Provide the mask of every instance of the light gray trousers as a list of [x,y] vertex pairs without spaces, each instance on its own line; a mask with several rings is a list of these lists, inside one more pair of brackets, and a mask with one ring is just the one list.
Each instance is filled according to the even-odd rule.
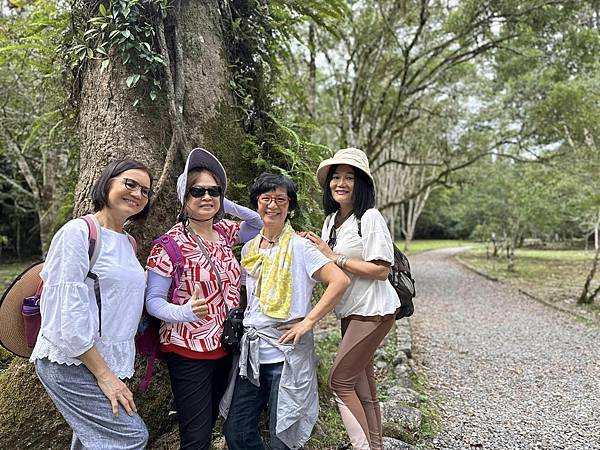
[[71,450],[141,450],[145,448],[148,438],[148,432],[143,421],[137,413],[130,417],[119,404],[119,416],[113,416],[110,402],[99,387],[93,374],[82,364],[78,366],[54,363],[46,359],[37,359],[35,363],[36,372],[42,384],[57,408],[73,431]]

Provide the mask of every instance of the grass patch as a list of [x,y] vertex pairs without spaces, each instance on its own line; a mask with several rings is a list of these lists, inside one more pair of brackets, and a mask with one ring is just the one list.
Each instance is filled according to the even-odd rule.
[[15,277],[21,273],[35,261],[20,261],[16,262],[6,263],[0,264],[0,290],[2,294],[6,288],[7,288]]
[[[548,250],[516,249],[515,254],[515,261],[514,270],[509,271],[505,257],[487,259],[485,249],[470,249],[456,257],[475,268],[525,291],[535,297],[578,313],[582,313],[588,318],[595,321],[600,320],[600,305],[577,305],[576,301],[581,293],[594,256],[594,251],[576,250]],[[592,284],[592,288],[600,283],[600,277],[596,276],[596,280]]]
[[441,417],[437,406],[429,394],[431,389],[425,376],[417,367],[412,378],[412,389],[416,391],[420,397],[420,404],[419,408],[421,412],[422,418],[421,424],[416,437],[417,441],[416,448],[420,450],[427,450],[431,448],[432,441],[440,432],[442,428]]
[[431,250],[446,248],[469,246],[479,246],[483,244],[472,241],[458,240],[415,240],[410,243],[408,251],[406,250],[404,241],[397,241],[396,244],[400,250],[409,255],[420,253]]

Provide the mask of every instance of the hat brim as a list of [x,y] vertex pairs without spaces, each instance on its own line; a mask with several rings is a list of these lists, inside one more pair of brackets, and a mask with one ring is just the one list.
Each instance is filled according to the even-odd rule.
[[330,158],[321,162],[318,167],[316,174],[318,183],[322,188],[326,188],[326,180],[331,166],[336,165],[349,165],[356,169],[361,171],[370,179],[374,187],[374,180],[371,174],[366,172],[358,165],[350,161],[341,161],[334,158]]
[[34,264],[26,269],[18,276],[4,293],[0,301],[0,345],[15,354],[22,357],[27,358],[31,355],[33,349],[27,346],[22,311],[23,300],[27,297],[34,295],[38,287],[41,280],[40,273],[43,267],[43,262],[39,262]]

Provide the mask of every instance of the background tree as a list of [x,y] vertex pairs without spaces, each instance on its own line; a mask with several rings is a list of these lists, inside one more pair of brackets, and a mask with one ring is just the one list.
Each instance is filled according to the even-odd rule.
[[[230,179],[229,197],[245,203],[247,195],[246,184],[261,171],[270,170],[291,174],[298,183],[304,200],[317,190],[314,175],[316,148],[277,117],[277,110],[272,104],[271,92],[276,81],[277,59],[286,46],[281,43],[296,22],[311,14],[324,23],[340,14],[335,2],[276,2],[268,6],[260,2],[214,1],[119,0],[115,1],[76,1],[69,11],[64,48],[74,87],[73,100],[77,115],[77,129],[80,143],[78,180],[73,199],[74,216],[89,210],[88,196],[95,179],[109,160],[126,157],[138,159],[150,167],[157,181],[157,195],[152,201],[152,218],[141,228],[130,230],[142,245],[141,260],[153,237],[165,231],[174,220],[177,210],[175,182],[190,149],[199,146],[209,149],[223,161]],[[0,447],[14,448],[23,446],[23,437],[36,430],[29,444],[35,447],[60,447],[68,445],[70,434],[36,381],[29,364],[16,359],[0,378]],[[175,423],[166,416],[170,390],[163,370],[155,377],[152,391],[138,400],[156,446],[177,438],[170,433]],[[39,12],[39,2],[14,2],[20,14]],[[32,404],[40,399],[48,414],[40,414],[37,409],[15,409],[13,404]],[[305,209],[294,220],[301,224],[309,223],[310,209]],[[59,10],[62,3],[49,3]]]
[[0,92],[0,159],[3,169],[0,173],[0,212],[5,219],[0,226],[0,235],[11,236],[4,251],[5,257],[25,257],[38,254],[40,245],[45,249],[56,227],[62,223],[72,200],[68,193],[75,179],[77,141],[74,135],[73,116],[67,105],[69,91],[62,75],[61,61],[56,52],[61,42],[61,35],[68,22],[68,14],[56,6],[55,2],[50,0],[40,0],[28,8],[11,7],[11,2],[0,1],[0,81],[5,88]]

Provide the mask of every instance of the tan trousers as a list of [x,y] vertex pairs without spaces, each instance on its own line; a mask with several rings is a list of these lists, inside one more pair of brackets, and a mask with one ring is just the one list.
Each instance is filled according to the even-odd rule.
[[374,353],[394,323],[394,314],[384,316],[373,316],[369,317],[353,316],[342,319],[342,339],[339,350],[331,369],[329,383],[339,408],[342,419],[354,449],[367,449],[378,450],[383,449],[382,424],[379,403],[377,397],[373,363]]

